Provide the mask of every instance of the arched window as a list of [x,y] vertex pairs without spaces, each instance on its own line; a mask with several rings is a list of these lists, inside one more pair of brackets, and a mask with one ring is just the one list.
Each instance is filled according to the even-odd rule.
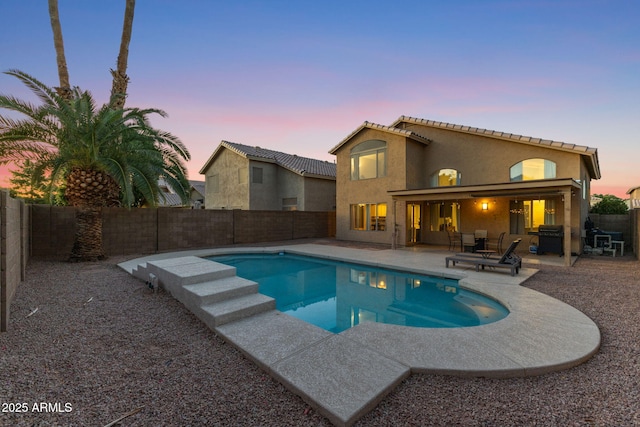
[[461,184],[461,173],[454,169],[442,169],[434,173],[431,177],[431,186],[433,187],[456,186]]
[[382,177],[386,175],[386,152],[387,142],[380,140],[370,140],[361,143],[351,149],[351,180],[358,180]]
[[556,163],[552,161],[540,158],[533,158],[531,159],[523,160],[510,168],[510,181],[521,181],[545,179],[549,179],[556,178]]

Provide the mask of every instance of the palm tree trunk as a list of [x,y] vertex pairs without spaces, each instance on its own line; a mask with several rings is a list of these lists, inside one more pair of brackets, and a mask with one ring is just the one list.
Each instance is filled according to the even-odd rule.
[[129,47],[131,37],[135,5],[135,0],[127,0],[126,5],[120,49],[117,61],[117,70],[111,70],[113,81],[111,93],[111,101],[114,109],[123,109],[125,102],[129,79],[126,73],[127,67]]
[[76,208],[76,231],[70,261],[93,261],[106,258],[102,244],[102,207],[107,206],[113,207],[119,205],[119,196],[120,188],[113,178],[106,173],[91,169],[73,168],[67,177],[65,196],[68,204]]
[[63,39],[58,10],[58,0],[48,0],[50,19],[53,33],[56,55],[60,86],[56,88],[59,95],[67,101],[72,99],[72,93],[69,80],[69,75],[65,56]]
[[102,233],[102,209],[98,207],[85,207],[76,207],[76,230],[74,243],[69,260],[74,262],[83,261],[94,261],[101,260],[106,258],[103,248]]

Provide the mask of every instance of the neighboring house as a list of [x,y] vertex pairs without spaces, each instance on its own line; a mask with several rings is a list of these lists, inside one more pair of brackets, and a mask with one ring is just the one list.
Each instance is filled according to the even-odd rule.
[[205,186],[205,182],[201,181],[189,180],[191,186],[190,190],[190,194],[191,206],[195,209],[204,209],[205,203],[205,193],[206,195]]
[[[159,179],[159,186],[161,190],[158,206],[161,207],[186,207],[182,202],[180,198],[170,186],[163,179]],[[199,209],[204,206],[205,183],[202,181],[189,180],[190,188],[189,192],[190,196],[190,208]]]
[[257,147],[222,141],[199,172],[205,175],[205,209],[285,210],[326,211],[335,211],[336,183],[336,163],[303,157]]
[[582,225],[588,214],[591,180],[600,178],[597,150],[589,147],[403,116],[389,126],[365,122],[330,151],[337,156],[337,239],[386,243],[403,246],[419,243],[447,245],[450,232],[472,232],[487,229],[489,238],[494,241],[501,232],[506,232],[505,247],[514,238],[522,238],[525,249],[540,225],[562,225],[564,232],[563,247],[566,265],[570,263],[570,254],[581,252]]
[[158,207],[184,207],[181,199],[164,179],[159,179],[160,196],[158,202]]
[[629,194],[629,208],[632,209],[640,209],[640,186],[636,187],[634,187],[629,189],[626,194]]

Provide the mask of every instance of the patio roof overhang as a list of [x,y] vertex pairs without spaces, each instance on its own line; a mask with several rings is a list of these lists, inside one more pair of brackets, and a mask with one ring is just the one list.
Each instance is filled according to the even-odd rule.
[[582,183],[570,178],[564,179],[551,179],[476,185],[464,186],[453,186],[417,189],[393,190],[387,192],[396,200],[456,200],[489,197],[533,197],[538,198],[548,196],[559,196],[573,190],[580,190],[582,187]]

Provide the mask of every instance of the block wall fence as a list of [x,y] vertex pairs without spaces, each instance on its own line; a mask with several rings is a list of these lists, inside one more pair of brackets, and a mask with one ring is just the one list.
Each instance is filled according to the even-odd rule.
[[10,303],[14,299],[18,286],[25,278],[26,267],[30,252],[29,243],[30,218],[28,206],[21,200],[17,200],[10,197],[8,191],[2,190],[0,194],[0,332],[6,331],[9,323],[9,311]]
[[[335,212],[278,211],[214,210],[169,208],[141,209],[103,208],[102,212],[103,220],[103,244],[106,255],[148,254],[162,252],[213,247],[235,244],[256,243],[312,238],[335,237]],[[75,208],[43,205],[31,205],[31,256],[50,257],[64,257],[70,253],[73,244],[75,229]]]

